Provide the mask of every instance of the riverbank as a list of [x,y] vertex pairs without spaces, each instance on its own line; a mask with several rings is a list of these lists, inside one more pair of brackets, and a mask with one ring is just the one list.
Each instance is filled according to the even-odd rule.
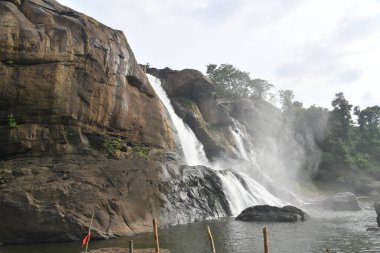
[[[176,253],[204,253],[209,252],[209,242],[207,236],[207,226],[211,227],[214,238],[217,253],[246,252],[262,251],[263,245],[262,228],[267,225],[270,252],[293,253],[317,253],[324,252],[325,248],[329,248],[331,252],[380,252],[379,232],[367,232],[366,228],[376,226],[376,215],[373,205],[373,199],[361,199],[360,203],[364,210],[356,212],[341,212],[304,210],[311,215],[310,220],[299,223],[288,223],[242,222],[229,218],[211,221],[206,221],[174,226],[166,229],[159,230],[160,246]],[[0,247],[0,253],[77,253],[81,252],[81,242],[43,244],[21,245],[5,245]],[[91,241],[90,250],[115,247],[128,248],[128,240],[133,240],[136,249],[153,248],[154,242],[152,233],[147,233],[130,237],[126,237],[100,241]]]
[[[89,251],[89,253],[127,253],[130,251],[126,248],[104,248],[102,249],[98,249]],[[149,249],[140,249],[134,250],[134,253],[155,253],[155,249],[151,248],[147,248]],[[160,252],[163,253],[169,253],[171,252],[165,249],[160,249]]]

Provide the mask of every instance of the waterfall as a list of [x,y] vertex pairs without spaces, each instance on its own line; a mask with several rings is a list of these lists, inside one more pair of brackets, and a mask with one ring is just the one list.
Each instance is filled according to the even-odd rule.
[[[196,137],[194,133],[175,112],[167,95],[162,87],[160,79],[148,74],[147,75],[149,80],[153,88],[166,108],[170,116],[177,131],[186,162],[189,165],[203,165],[211,167],[215,170],[221,181],[224,189],[223,190],[229,203],[231,211],[234,216],[238,215],[241,211],[250,206],[261,204],[267,204],[279,206],[283,204],[281,200],[274,196],[261,184],[247,174],[229,169],[220,169],[220,165],[218,166],[210,164],[207,159],[202,145]],[[252,165],[257,166],[254,161],[254,157],[250,158],[250,156],[255,156],[251,152],[247,152],[244,146],[242,132],[240,128],[236,126],[236,132],[231,128],[232,133],[235,137],[238,150],[242,158],[252,163]]]
[[153,88],[162,102],[166,108],[169,114],[176,129],[179,138],[186,164],[193,166],[196,165],[209,165],[204,151],[203,146],[196,137],[194,133],[183,121],[175,112],[167,95],[163,88],[159,79],[151,75],[147,74],[149,80]]
[[243,140],[242,142],[242,137],[240,132],[237,132],[230,127],[230,130],[235,139],[237,146],[238,150],[240,154],[244,160],[249,160],[248,154],[245,148],[244,147]]
[[219,173],[221,180],[224,185],[228,186],[229,190],[225,193],[230,204],[231,211],[234,216],[238,215],[241,211],[250,206],[255,205],[266,204],[280,206],[284,203],[282,201],[274,196],[268,191],[259,183],[254,179],[248,175],[244,173],[239,172],[239,173],[228,170],[224,170]]

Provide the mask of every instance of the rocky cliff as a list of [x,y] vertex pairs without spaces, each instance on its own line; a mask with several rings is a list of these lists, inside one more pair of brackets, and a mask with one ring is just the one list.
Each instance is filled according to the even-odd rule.
[[[0,156],[29,153],[36,154],[49,152],[58,153],[76,153],[87,147],[96,146],[108,135],[115,136],[163,149],[175,148],[173,133],[159,100],[155,95],[145,75],[138,65],[123,33],[108,27],[85,15],[63,6],[52,0],[27,0],[25,1],[0,1],[0,129]],[[16,122],[11,126],[9,121]]]
[[69,240],[80,240],[86,231],[92,211],[95,211],[93,231],[96,238],[104,238],[126,235],[150,230],[152,217],[157,216],[161,226],[165,226],[208,218],[229,216],[231,213],[222,189],[220,179],[212,169],[200,166],[191,167],[181,164],[175,131],[164,107],[152,89],[144,73],[138,65],[123,33],[112,29],[85,15],[63,6],[53,0],[24,0],[6,1],[0,0],[0,225],[0,242],[6,243]]

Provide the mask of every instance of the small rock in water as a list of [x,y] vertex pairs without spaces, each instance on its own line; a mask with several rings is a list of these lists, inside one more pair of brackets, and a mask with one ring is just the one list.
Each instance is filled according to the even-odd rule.
[[357,199],[356,195],[350,192],[342,192],[344,193],[339,193],[326,199],[321,202],[323,208],[335,211],[358,211],[362,210]]
[[375,201],[374,206],[375,210],[378,216],[380,215],[380,201],[376,202]]
[[376,227],[369,227],[369,229],[368,227],[366,231],[374,231],[375,232],[380,231],[380,228]]
[[284,222],[288,222],[305,221],[309,216],[305,212],[298,208],[293,206],[285,206],[281,208],[275,206],[265,205],[258,205],[256,206],[248,207],[239,214],[236,218],[236,220],[247,221],[261,221]]

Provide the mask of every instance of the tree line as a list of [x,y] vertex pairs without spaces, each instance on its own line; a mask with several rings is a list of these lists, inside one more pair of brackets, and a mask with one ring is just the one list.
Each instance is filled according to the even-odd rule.
[[[294,93],[290,90],[280,90],[278,95],[285,124],[293,129],[294,136],[301,145],[305,145],[306,154],[308,148],[307,144],[311,135],[320,152],[320,157],[318,165],[311,176],[314,180],[323,182],[348,181],[350,176],[362,173],[380,178],[380,105],[370,106],[362,109],[358,106],[354,106],[347,100],[342,92],[336,93],[331,102],[332,110],[313,105],[308,108],[304,108],[303,103],[294,100]],[[276,96],[272,91],[273,85],[262,79],[252,79],[248,72],[242,71],[229,64],[209,64],[206,71],[207,75],[215,84],[217,98],[231,98],[246,97],[258,100],[264,100],[273,103]],[[309,163],[306,161],[304,167],[306,171]]]

